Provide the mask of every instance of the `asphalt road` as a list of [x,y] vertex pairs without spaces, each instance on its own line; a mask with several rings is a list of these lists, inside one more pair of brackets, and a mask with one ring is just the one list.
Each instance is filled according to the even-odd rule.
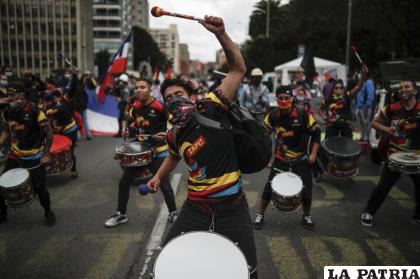
[[[57,225],[49,229],[43,225],[43,212],[38,201],[23,209],[10,209],[8,222],[0,225],[0,275],[1,279],[18,278],[141,278],[146,278],[154,260],[149,258],[146,249],[157,219],[163,199],[161,194],[138,196],[135,185],[131,188],[127,223],[111,229],[105,228],[104,223],[115,211],[118,180],[122,172],[117,162],[113,160],[114,149],[121,139],[95,137],[92,142],[82,141],[76,150],[79,168],[79,179],[71,180],[69,174],[48,178],[48,188],[52,197],[52,204],[57,216]],[[374,228],[365,228],[360,225],[360,214],[370,193],[378,179],[378,165],[371,163],[368,155],[362,155],[359,175],[354,183],[327,177],[314,186],[313,216],[316,223],[315,232],[305,230],[301,225],[301,212],[287,214],[267,208],[264,229],[255,232],[258,253],[260,278],[322,278],[324,265],[420,265],[420,226],[412,225],[410,220],[414,206],[413,195],[414,188],[410,179],[403,177],[397,184],[376,216]],[[268,168],[259,173],[244,176],[245,187],[252,217],[268,174]],[[186,194],[185,166],[180,166],[173,172],[182,174],[176,203],[181,206]]]

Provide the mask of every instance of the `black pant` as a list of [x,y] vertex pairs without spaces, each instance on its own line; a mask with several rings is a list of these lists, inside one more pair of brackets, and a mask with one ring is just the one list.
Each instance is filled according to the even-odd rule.
[[73,163],[71,170],[71,171],[75,171],[76,169],[76,157],[74,153],[75,148],[77,141],[77,136],[78,130],[75,130],[75,131],[65,134],[64,135],[72,141],[71,152]]
[[[123,174],[119,181],[118,204],[117,210],[123,214],[127,213],[127,205],[129,198],[130,186],[134,181],[140,172],[142,168],[148,168],[150,172],[154,175],[157,171],[163,162],[164,158],[153,158],[152,162],[149,165],[140,167],[125,167]],[[169,212],[176,211],[176,206],[174,193],[169,180],[169,174],[161,179],[160,188],[164,196],[165,202],[168,208]]]
[[171,228],[166,236],[162,246],[166,245],[169,241],[184,232],[199,231],[209,231],[213,218],[214,224],[214,232],[218,233],[227,237],[238,245],[246,257],[248,265],[251,266],[251,278],[257,279],[257,261],[255,241],[253,228],[249,212],[248,204],[245,197],[242,193],[236,199],[228,204],[220,206],[214,205],[207,203],[191,201],[187,199],[184,203],[178,218]]
[[[302,190],[302,200],[303,210],[305,215],[310,215],[310,212],[312,200],[312,188],[313,184],[311,167],[305,159],[294,164],[292,164],[291,171],[297,175],[301,178],[304,186]],[[271,182],[275,175],[280,173],[274,169],[278,169],[284,171],[289,171],[289,165],[277,159],[275,159],[267,181],[264,188],[262,195],[262,199],[266,201],[271,201],[271,196],[273,191],[271,186]]]
[[[46,212],[51,211],[50,202],[50,196],[48,191],[46,188],[46,174],[45,167],[40,164],[40,160],[25,160],[13,159],[9,157],[6,162],[3,173],[11,169],[20,168],[26,168],[29,172],[32,185],[35,192],[38,195],[40,203]],[[6,206],[4,198],[0,190],[0,215],[5,214],[6,210]]]
[[[370,196],[365,209],[365,212],[374,215],[380,207],[384,201],[389,192],[401,175],[401,173],[393,171],[394,170],[389,169],[388,164],[386,164],[383,169],[380,180],[377,186],[375,187]],[[413,174],[410,175],[415,187],[415,199],[416,205],[414,214],[420,217],[420,174]]]
[[353,139],[353,134],[352,127],[349,125],[339,125],[341,126],[336,126],[326,127],[325,139],[327,139],[333,137],[341,136]]
[[118,135],[121,135],[123,131],[122,130],[122,123],[126,118],[125,114],[125,110],[127,106],[127,102],[125,101],[119,101],[118,106],[119,110],[118,123],[119,126]]

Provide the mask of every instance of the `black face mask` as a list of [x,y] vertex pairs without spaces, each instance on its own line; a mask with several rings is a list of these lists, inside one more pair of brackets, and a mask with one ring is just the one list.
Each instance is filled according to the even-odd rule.
[[194,114],[195,108],[195,104],[189,99],[182,97],[174,96],[167,104],[168,117],[168,121],[174,126],[183,127],[187,125],[192,118]]
[[401,96],[401,100],[405,102],[409,101],[411,98],[415,96],[415,94],[406,94],[408,95],[403,95]]

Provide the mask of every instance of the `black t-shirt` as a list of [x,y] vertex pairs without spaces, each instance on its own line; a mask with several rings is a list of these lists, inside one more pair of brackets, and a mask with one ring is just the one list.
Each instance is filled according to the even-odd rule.
[[317,125],[313,116],[307,111],[293,106],[291,112],[285,116],[278,108],[270,112],[265,119],[265,124],[276,133],[276,146],[275,157],[283,162],[293,161],[304,158],[307,153],[308,141],[310,135],[315,125]]
[[158,157],[164,157],[168,154],[167,150],[168,148],[166,143],[153,140],[151,136],[159,132],[167,132],[167,114],[164,106],[158,99],[153,99],[153,101],[147,106],[141,104],[137,101],[132,100],[128,106],[127,113],[127,117],[130,135],[130,137],[136,137],[140,141],[151,145],[154,147]]
[[27,102],[22,110],[16,110],[9,107],[3,112],[3,121],[8,124],[12,138],[12,142],[10,154],[15,157],[19,157],[23,159],[37,159],[44,152],[42,127],[49,124],[48,120],[45,114],[37,105]]
[[404,109],[400,102],[396,102],[384,107],[381,112],[382,115],[387,121],[389,125],[397,127],[397,131],[394,135],[390,137],[389,141],[390,147],[389,149],[391,153],[402,151],[415,151],[420,152],[420,102],[418,101],[416,105],[412,110],[408,111]]
[[323,105],[325,109],[327,116],[327,125],[328,127],[340,125],[348,125],[348,121],[350,121],[352,116],[351,115],[351,100],[349,96],[349,92],[340,95],[336,95],[332,93],[323,101]]
[[73,112],[71,104],[62,97],[60,100],[47,103],[47,109],[46,107],[47,116],[51,118],[52,127],[55,133],[60,133],[65,134],[73,131],[77,129],[76,123],[73,117]]
[[[177,130],[176,141],[176,147],[174,144],[174,129],[169,130],[167,138],[171,155],[178,159],[183,158],[189,169],[188,188],[188,199],[196,201],[217,202],[225,199],[240,192],[242,188],[242,180],[240,171],[234,142],[230,131],[228,130],[211,128],[200,125],[194,119],[185,127]],[[209,93],[206,98],[197,103],[197,110],[206,117],[220,122],[228,120],[228,108],[221,100],[216,93]]]

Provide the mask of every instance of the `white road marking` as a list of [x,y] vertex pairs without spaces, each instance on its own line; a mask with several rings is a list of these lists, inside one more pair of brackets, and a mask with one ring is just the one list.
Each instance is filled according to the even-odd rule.
[[[148,276],[144,277],[144,276],[148,269],[149,264],[155,251],[159,250],[159,247],[162,240],[162,237],[165,231],[166,225],[168,221],[168,212],[166,204],[163,202],[161,205],[160,211],[156,221],[149,240],[148,244],[146,248],[146,255],[142,270],[138,279],[149,278]],[[175,173],[172,178],[171,183],[173,189],[176,196],[178,189],[182,174],[178,173]]]

